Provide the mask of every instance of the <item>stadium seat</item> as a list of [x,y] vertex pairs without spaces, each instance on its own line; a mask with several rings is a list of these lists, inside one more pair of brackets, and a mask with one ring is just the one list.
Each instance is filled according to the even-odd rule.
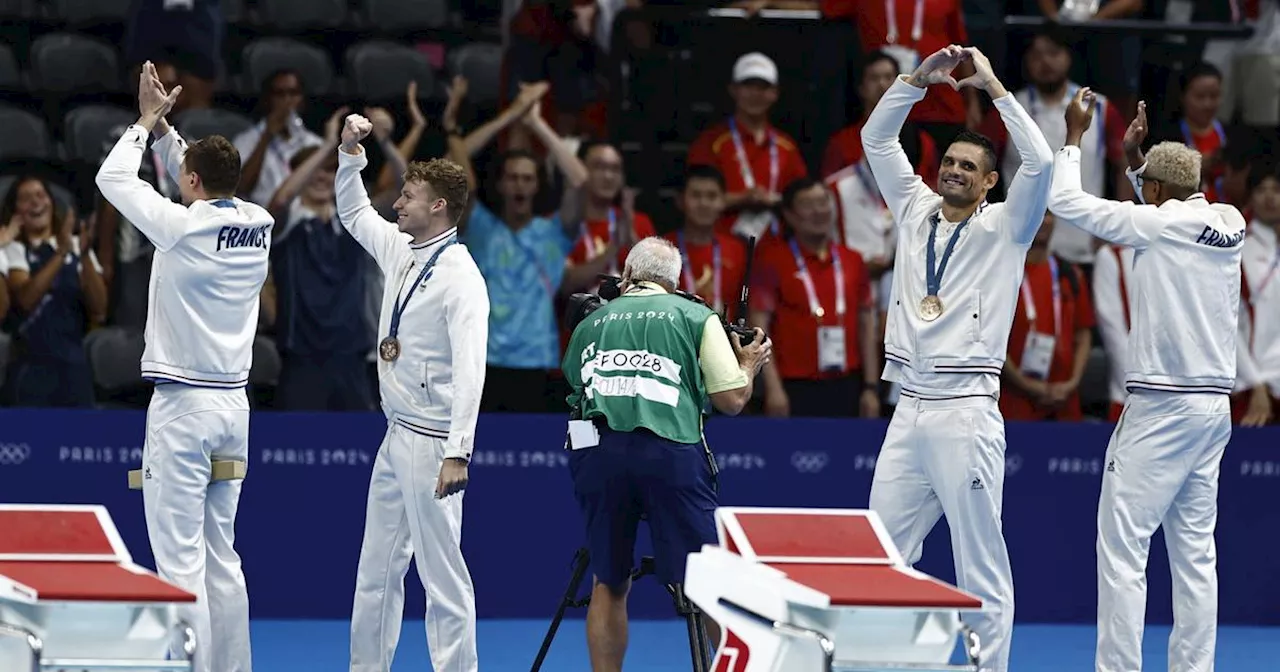
[[187,142],[193,142],[212,135],[220,135],[228,139],[233,139],[239,134],[254,125],[254,120],[235,112],[217,109],[193,109],[181,113],[174,118],[174,125]]
[[0,0],[0,19],[26,19],[36,16],[36,11],[35,0]]
[[294,32],[320,28],[338,28],[347,23],[348,13],[346,0],[259,0],[257,6],[262,24],[277,31]]
[[422,29],[434,29],[446,26],[449,21],[449,8],[447,0],[416,0],[410,3],[403,0],[366,0],[365,9],[372,28],[380,32],[393,34]]
[[373,40],[355,44],[346,52],[346,64],[348,76],[354,80],[355,95],[371,102],[383,102],[403,99],[409,80],[417,81],[419,91],[425,94],[434,90],[435,73],[427,57],[411,47],[389,41]]
[[[145,385],[141,375],[140,366],[145,344],[142,334],[117,327],[103,327],[89,332],[83,340],[94,383],[101,397],[109,400],[121,397]],[[112,403],[108,402],[99,406],[113,407]]]
[[0,133],[0,159],[49,159],[54,158],[54,150],[48,129],[42,119],[24,110],[6,106],[0,106],[0,128],[6,129],[4,133]]
[[67,113],[64,120],[64,139],[69,159],[97,167],[118,138],[120,130],[135,122],[138,117],[137,112],[115,106],[92,104],[78,107]]
[[501,84],[501,74],[503,51],[501,45],[490,43],[472,43],[463,46],[449,54],[450,71],[454,75],[460,74],[468,80],[468,99],[476,105],[495,104],[500,98]]
[[333,68],[328,54],[320,48],[291,38],[270,37],[255,40],[246,46],[243,53],[245,94],[258,95],[265,80],[273,73],[282,69],[291,69],[300,73],[307,96],[328,94],[332,90],[334,77]]
[[32,72],[31,88],[37,91],[60,94],[95,91],[120,91],[120,73],[119,62],[116,52],[106,43],[79,35],[66,33],[50,33],[37,38],[31,46],[30,65]]
[[12,49],[7,45],[0,44],[0,90],[14,91],[22,89],[22,80],[21,73]]
[[252,363],[249,378],[249,384],[256,387],[275,387],[278,383],[282,362],[277,347],[272,339],[260,335],[255,337],[252,354]]
[[120,23],[126,21],[129,13],[132,0],[53,0],[50,4],[55,19],[64,21],[72,25],[83,25],[97,23]]

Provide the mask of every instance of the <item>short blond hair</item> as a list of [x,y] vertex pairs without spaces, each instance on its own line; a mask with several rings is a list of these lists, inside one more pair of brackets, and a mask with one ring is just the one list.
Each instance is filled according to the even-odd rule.
[[446,199],[448,217],[457,226],[467,206],[469,191],[467,173],[460,165],[450,160],[437,158],[426,162],[410,162],[404,174],[404,181],[430,185],[436,196]]
[[1180,142],[1166,141],[1153,146],[1146,156],[1147,167],[1143,174],[1144,177],[1192,192],[1199,191],[1201,183],[1201,169],[1202,157],[1198,151]]

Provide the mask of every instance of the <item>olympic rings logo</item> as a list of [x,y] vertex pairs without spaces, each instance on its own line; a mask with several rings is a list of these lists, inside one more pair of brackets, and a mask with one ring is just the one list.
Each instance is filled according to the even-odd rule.
[[791,458],[791,464],[798,472],[805,473],[817,473],[823,470],[829,462],[829,455],[824,452],[794,452]]
[[25,443],[0,443],[0,465],[15,466],[24,463],[31,455],[31,449],[29,445]]

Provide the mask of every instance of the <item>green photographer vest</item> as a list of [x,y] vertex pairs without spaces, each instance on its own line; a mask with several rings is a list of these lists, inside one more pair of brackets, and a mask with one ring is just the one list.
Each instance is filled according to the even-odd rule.
[[621,295],[585,318],[573,332],[561,367],[572,390],[567,400],[571,408],[581,409],[581,419],[604,418],[612,430],[624,432],[643,427],[670,441],[688,444],[701,443],[703,413],[709,401],[699,362],[699,352],[707,320],[715,314],[710,308],[669,293],[638,292]]

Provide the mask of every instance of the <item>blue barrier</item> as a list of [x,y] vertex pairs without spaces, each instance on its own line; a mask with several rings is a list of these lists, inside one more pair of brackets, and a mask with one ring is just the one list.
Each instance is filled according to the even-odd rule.
[[[263,618],[348,618],[362,531],[368,475],[386,423],[378,414],[257,414],[251,420],[251,462],[236,529],[249,586],[253,616]],[[563,453],[564,418],[547,416],[489,416],[481,419],[464,516],[464,549],[474,577],[480,617],[545,618],[553,612],[568,581],[571,557],[583,538]],[[1095,622],[1096,597],[1094,540],[1097,502],[1110,424],[1009,424],[1004,524],[1014,571],[1018,620],[1030,622]],[[140,462],[144,414],[124,411],[0,410],[0,502],[102,503],[110,510],[137,562],[151,566],[139,493],[127,490],[126,471]],[[887,424],[881,421],[718,418],[708,423],[708,441],[719,457],[722,504],[771,506],[866,507],[875,458]],[[1280,429],[1237,429],[1223,462],[1218,530],[1221,622],[1280,625],[1280,545],[1275,536],[1280,527]],[[1153,622],[1171,621],[1169,569],[1161,540],[1152,546],[1148,618]],[[672,617],[670,598],[650,578],[638,583],[631,613],[636,618]],[[950,543],[943,523],[926,542],[922,570],[951,581]],[[423,598],[413,569],[409,579],[408,615],[421,618]]]

